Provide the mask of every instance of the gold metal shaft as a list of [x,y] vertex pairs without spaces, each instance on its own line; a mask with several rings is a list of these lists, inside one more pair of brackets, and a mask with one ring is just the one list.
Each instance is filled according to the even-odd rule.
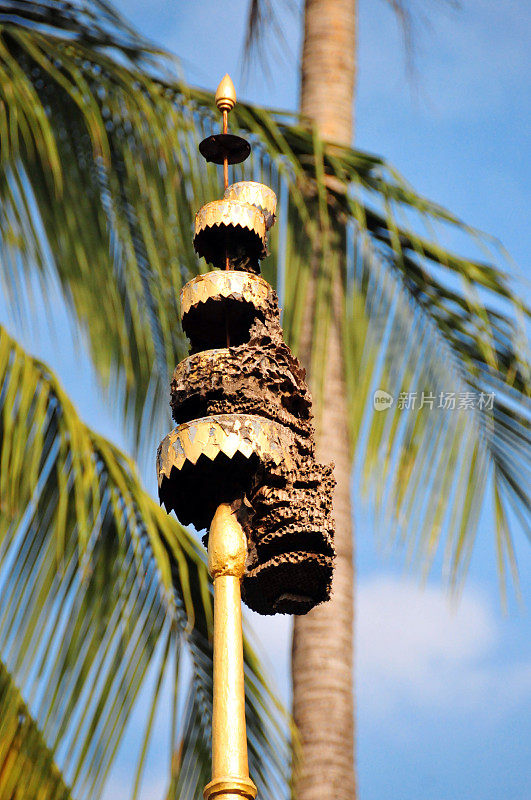
[[[224,190],[227,190],[229,184],[228,181],[228,159],[226,155],[223,162],[224,184]],[[222,113],[223,115],[223,133],[226,134],[228,130],[228,112],[225,108]],[[230,266],[227,246],[225,246],[225,269],[229,270]],[[226,321],[226,330],[227,348],[229,345],[228,318]]]
[[[223,165],[224,173],[224,189],[226,190],[228,187],[228,158],[229,157],[225,156]],[[228,129],[228,112],[225,108],[222,113],[223,115],[223,133],[227,135]]]
[[208,567],[214,582],[214,674],[212,736],[212,780],[204,789],[204,800],[254,800],[257,789],[249,777],[245,714],[245,701],[240,583],[245,569],[246,551],[246,538],[243,530],[228,504],[221,504],[216,511],[210,529],[208,551]]

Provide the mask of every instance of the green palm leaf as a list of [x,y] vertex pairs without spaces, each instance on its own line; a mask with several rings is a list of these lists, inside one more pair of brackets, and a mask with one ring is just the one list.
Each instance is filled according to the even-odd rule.
[[36,724],[4,665],[0,660],[0,796],[1,800],[71,800],[71,795]]
[[[28,354],[0,327],[0,596],[0,651],[9,674],[4,684],[11,688],[14,681],[48,747],[41,761],[56,792],[67,790],[55,776],[52,755],[76,798],[99,796],[139,691],[152,692],[147,705],[155,711],[162,681],[190,692],[186,709],[172,724],[172,749],[175,780],[188,779],[179,797],[193,799],[202,789],[210,755],[211,687],[212,659],[211,640],[212,600],[205,563],[193,538],[142,490],[132,463],[119,450],[83,424],[52,373]],[[289,759],[289,733],[283,712],[271,695],[254,651],[245,641],[245,658],[248,681],[247,714],[250,736],[258,752],[266,754],[267,772],[254,751],[250,760],[264,798],[279,797],[268,787],[278,784],[286,795]],[[21,759],[33,747],[34,726],[22,729]],[[138,784],[153,720],[147,718],[145,741],[139,757]],[[181,664],[191,662],[191,678],[183,678]],[[148,680],[150,664],[159,670],[154,681]],[[9,708],[20,701],[18,693],[6,701]],[[191,777],[185,768],[191,760],[197,769]],[[26,772],[17,781],[17,791],[23,791]],[[28,787],[32,787],[33,773],[28,772]]]

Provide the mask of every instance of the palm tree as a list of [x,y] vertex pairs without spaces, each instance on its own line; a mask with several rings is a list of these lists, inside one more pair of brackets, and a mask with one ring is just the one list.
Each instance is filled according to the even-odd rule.
[[[361,453],[383,520],[390,515],[393,536],[406,532],[411,554],[429,565],[444,538],[454,581],[465,571],[486,489],[493,493],[501,571],[514,560],[505,510],[529,511],[526,410],[529,383],[516,316],[525,311],[506,275],[491,262],[476,262],[449,252],[421,229],[422,222],[449,225],[476,235],[450,213],[417,195],[383,160],[349,148],[350,133],[327,130],[298,117],[241,104],[234,112],[234,123],[253,140],[253,156],[245,171],[287,198],[264,272],[271,284],[283,280],[285,336],[309,364],[323,442],[336,461],[340,487],[335,509],[340,553],[336,590],[342,610],[329,621],[325,609],[298,627],[295,665],[309,645],[312,625],[337,638],[319,681],[299,671],[294,710],[301,729],[303,767],[297,774],[298,798],[333,797],[353,797],[353,747],[346,733],[351,728],[351,547],[348,479],[353,452]],[[3,328],[0,341],[0,550],[2,719],[13,721],[0,738],[0,797],[12,797],[11,786],[22,786],[24,797],[96,796],[116,752],[129,712],[153,665],[153,710],[168,676],[177,691],[183,652],[191,653],[192,675],[184,713],[172,722],[172,797],[196,798],[208,774],[211,602],[204,562],[193,537],[162,512],[141,486],[132,460],[82,423],[52,372],[27,354]],[[0,239],[3,285],[13,305],[24,318],[26,293],[37,283],[48,297],[59,287],[85,340],[105,394],[122,412],[133,454],[152,458],[152,442],[168,429],[167,388],[172,366],[186,354],[176,297],[181,284],[201,269],[190,246],[194,210],[219,193],[215,168],[201,163],[196,144],[214,125],[212,95],[177,82],[173,60],[144,41],[104,1],[88,0],[75,6],[46,2],[0,3]],[[263,799],[286,796],[289,779],[288,728],[247,643],[248,711],[251,770]],[[486,403],[469,414],[372,415],[368,400],[375,380],[398,393],[412,385],[441,390],[449,374],[457,389],[497,393],[492,409]],[[341,743],[321,746],[327,773],[311,777],[308,755],[321,719],[307,694],[310,678],[313,690],[333,700],[331,683],[346,709]],[[149,715],[136,771],[138,786],[155,713]],[[285,272],[277,271],[279,242],[284,242]],[[64,769],[60,781],[51,759]]]
[[[334,251],[341,253],[328,287],[326,367],[321,377],[314,378],[313,345],[322,333],[314,328],[314,315],[309,310],[303,322],[303,360],[309,369],[312,392],[317,394],[322,380],[322,412],[317,433],[318,450],[323,460],[334,460],[337,483],[334,496],[335,537],[337,556],[331,601],[294,621],[292,656],[293,715],[300,737],[299,767],[294,771],[294,793],[297,800],[345,800],[356,796],[355,764],[353,673],[354,643],[354,572],[352,514],[350,484],[352,454],[349,443],[346,373],[349,367],[344,363],[343,330],[346,305],[344,286],[345,261],[343,255],[344,225],[336,223],[333,227]],[[352,142],[354,93],[356,65],[357,3],[350,0],[305,0],[304,41],[300,71],[300,112],[314,122],[318,134],[326,141],[348,146]],[[317,294],[316,276],[308,289],[311,298]],[[316,266],[327,256],[316,253],[313,260]],[[340,183],[335,187],[338,192],[343,188]]]

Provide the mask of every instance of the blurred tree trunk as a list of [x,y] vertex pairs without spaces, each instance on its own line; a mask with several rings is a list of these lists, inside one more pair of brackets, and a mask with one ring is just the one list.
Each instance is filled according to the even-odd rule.
[[[318,458],[324,462],[334,461],[337,484],[334,499],[337,559],[331,601],[315,609],[305,616],[295,617],[292,661],[294,718],[300,734],[300,764],[294,776],[295,800],[353,800],[356,795],[354,760],[353,634],[353,598],[354,578],[350,483],[351,463],[348,440],[346,392],[344,379],[340,319],[344,287],[337,281],[333,293],[333,313],[329,336],[322,413],[318,430]],[[315,121],[323,138],[343,144],[351,144],[353,129],[353,111],[356,65],[356,39],[357,15],[356,0],[306,0],[304,38],[301,71],[300,111]],[[312,334],[312,318],[310,313],[306,320],[301,343],[301,357],[308,367]]]

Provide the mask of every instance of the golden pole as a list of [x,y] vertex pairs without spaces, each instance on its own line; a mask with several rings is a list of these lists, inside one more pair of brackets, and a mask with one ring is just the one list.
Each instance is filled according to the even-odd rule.
[[[236,102],[236,94],[234,86],[230,77],[227,73],[218,86],[215,97],[216,104],[219,110],[222,111],[223,119],[223,134],[227,134],[228,130],[228,113],[233,109]],[[224,178],[224,188],[228,189],[228,155],[226,154],[223,160]]]
[[[228,181],[228,158],[226,154],[223,161],[224,175],[224,189],[226,190],[229,184]],[[228,111],[225,107],[222,112],[223,116],[223,133],[227,135],[228,129]]]
[[257,789],[249,777],[248,764],[245,713],[245,701],[240,583],[244,573],[247,548],[245,534],[230,506],[224,503],[219,506],[215,514],[210,528],[208,550],[208,567],[214,583],[214,654],[212,744],[212,780],[204,789],[204,800],[255,800]]

